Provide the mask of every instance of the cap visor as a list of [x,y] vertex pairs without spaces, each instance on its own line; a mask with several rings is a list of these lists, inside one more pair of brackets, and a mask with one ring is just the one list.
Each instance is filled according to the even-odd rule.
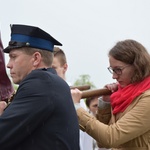
[[23,46],[9,46],[4,49],[3,50],[5,53],[9,53],[12,49],[21,48]]

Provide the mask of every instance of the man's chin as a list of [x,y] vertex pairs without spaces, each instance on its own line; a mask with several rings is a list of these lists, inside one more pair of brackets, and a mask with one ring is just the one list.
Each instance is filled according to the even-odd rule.
[[15,79],[12,79],[13,83],[15,84],[19,84],[21,82]]

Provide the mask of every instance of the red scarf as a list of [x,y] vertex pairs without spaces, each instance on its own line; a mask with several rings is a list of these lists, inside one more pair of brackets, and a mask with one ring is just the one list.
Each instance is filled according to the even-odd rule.
[[150,77],[146,77],[148,78],[145,78],[142,82],[134,84],[130,84],[127,86],[123,88],[120,87],[120,85],[118,85],[118,90],[112,94],[111,95],[111,103],[113,110],[113,114],[118,114],[116,113],[122,112],[129,106],[134,99],[147,90],[150,89]]

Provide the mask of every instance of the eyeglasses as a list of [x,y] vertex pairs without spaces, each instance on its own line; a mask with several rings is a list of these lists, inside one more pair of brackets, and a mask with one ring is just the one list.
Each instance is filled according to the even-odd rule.
[[118,67],[114,68],[110,67],[107,68],[111,74],[116,73],[117,75],[121,75],[122,74],[122,70],[125,69],[125,68],[130,66],[131,65],[127,65],[123,67]]

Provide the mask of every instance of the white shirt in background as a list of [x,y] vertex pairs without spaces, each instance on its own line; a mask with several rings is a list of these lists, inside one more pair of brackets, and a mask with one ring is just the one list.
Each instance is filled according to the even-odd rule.
[[[82,131],[81,129],[80,131],[80,150],[93,150],[93,138],[87,134],[87,133]],[[81,107],[88,111],[88,110],[84,101],[84,99],[81,99],[80,102]]]

